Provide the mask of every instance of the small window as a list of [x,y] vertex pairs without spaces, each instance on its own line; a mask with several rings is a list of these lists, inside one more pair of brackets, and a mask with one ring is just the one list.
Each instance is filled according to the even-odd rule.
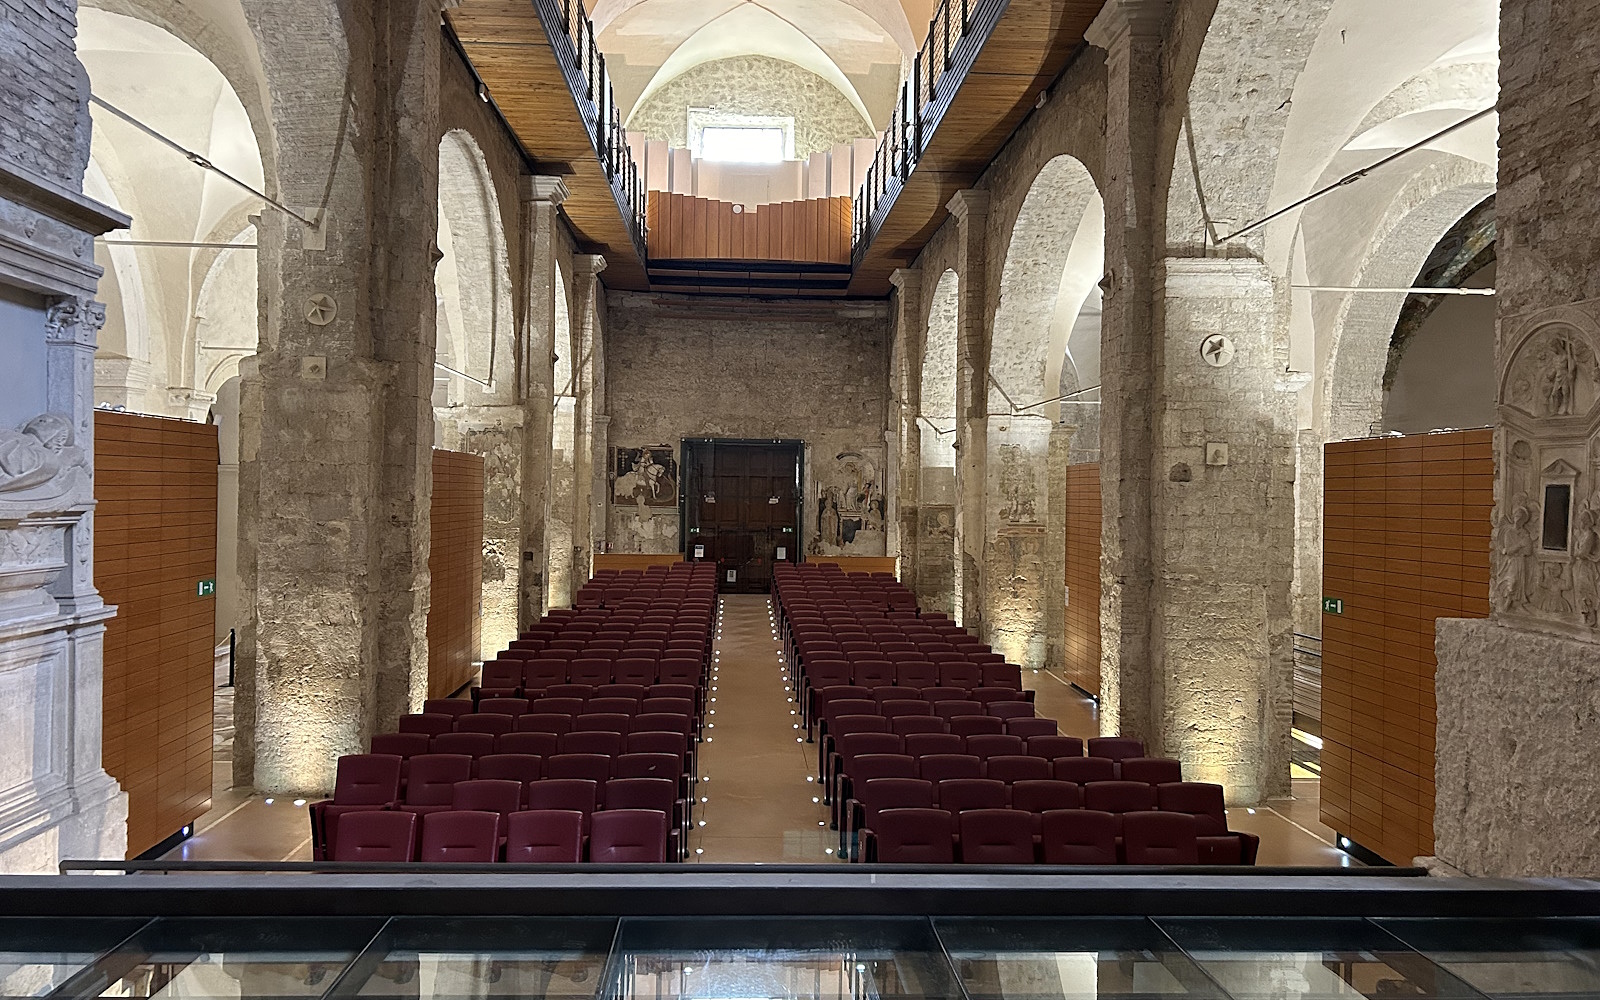
[[1546,484],[1545,489],[1542,531],[1542,549],[1565,552],[1569,549],[1571,485],[1564,484]]
[[715,126],[705,128],[702,133],[702,158],[711,161],[764,163],[784,161],[784,130],[776,127]]

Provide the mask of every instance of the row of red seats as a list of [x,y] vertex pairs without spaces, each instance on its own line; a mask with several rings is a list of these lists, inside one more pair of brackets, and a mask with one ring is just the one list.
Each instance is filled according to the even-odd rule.
[[634,602],[647,601],[653,597],[709,593],[714,598],[716,584],[715,565],[708,563],[680,563],[662,567],[650,567],[643,570],[599,570],[580,589],[575,601],[578,608],[613,607]]
[[478,697],[525,697],[563,685],[579,684],[597,687],[615,684],[649,686],[657,684],[703,684],[706,670],[706,653],[685,650],[681,655],[666,654],[658,659],[646,656],[624,655],[616,658],[594,655],[565,659],[542,656],[525,659],[504,654],[484,662]]
[[489,811],[465,810],[438,812],[420,816],[413,812],[366,810],[345,816],[343,838],[332,860],[395,863],[422,862],[555,864],[588,861],[599,863],[665,863],[671,848],[667,816],[658,810],[620,809],[594,814],[586,836],[584,814],[571,810],[526,810],[505,816]]
[[[987,715],[964,715],[940,720],[948,729],[944,732],[911,729],[912,723],[904,723],[898,727],[902,732],[893,731],[902,719],[927,719],[927,716],[903,716],[892,719],[882,714],[862,714],[838,715],[824,731],[818,746],[818,774],[831,778],[835,764],[846,746],[860,747],[859,752],[902,752],[887,747],[902,746],[913,736],[955,736],[965,740],[981,736],[1011,736],[1020,740],[1057,735],[1059,730],[1056,720],[1030,717],[1009,718]],[[939,741],[920,741],[926,744],[935,744]]]
[[[884,809],[875,816],[873,828],[864,830],[860,861],[909,864],[1080,865],[1194,865],[1210,863],[1202,860],[1200,827],[1194,817],[1179,813],[1150,811],[1119,815],[1082,809],[1052,810],[1036,816],[1022,811],[1001,809],[971,809],[954,816],[946,810],[924,807]],[[1040,832],[1035,836],[1035,818]]]
[[[401,718],[399,732],[418,733],[434,737],[475,734],[498,736],[513,732],[544,732],[559,735],[569,732],[608,732],[626,735],[633,732],[683,731],[687,734],[695,732],[694,717],[691,711],[676,707],[656,712],[643,712],[633,715],[621,713],[552,712],[525,713],[519,716],[479,713],[457,716],[435,715],[408,715]],[[677,703],[683,699],[662,699]]]
[[[669,754],[679,761],[679,770],[687,777],[695,772],[695,743],[685,732],[656,730],[636,732],[624,735],[609,733],[574,733],[562,734],[517,732],[481,739],[484,734],[444,734],[433,737],[418,733],[378,734],[371,738],[371,753],[400,757],[402,787],[409,781],[410,761],[428,754],[459,756],[471,761],[500,755],[527,756],[544,759],[567,753],[597,753],[600,746],[606,748],[606,755],[614,759],[633,754]],[[476,778],[492,776],[475,773]]]

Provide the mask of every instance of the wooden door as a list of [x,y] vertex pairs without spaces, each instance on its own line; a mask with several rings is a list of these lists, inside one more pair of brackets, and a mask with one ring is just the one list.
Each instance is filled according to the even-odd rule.
[[770,587],[774,561],[798,562],[801,443],[796,442],[705,440],[684,441],[683,448],[685,476],[685,544],[692,556],[697,547],[705,546],[705,557],[717,561],[719,586],[725,592],[766,592]]

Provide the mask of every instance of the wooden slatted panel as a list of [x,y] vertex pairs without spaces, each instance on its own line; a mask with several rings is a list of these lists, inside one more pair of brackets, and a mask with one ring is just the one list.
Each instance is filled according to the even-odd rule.
[[427,626],[429,657],[429,697],[448,697],[472,681],[481,655],[482,560],[484,505],[484,464],[481,456],[440,450],[433,451],[432,529],[429,561],[431,592]]
[[1435,714],[1434,687],[1436,618],[1479,618],[1489,614],[1489,548],[1494,472],[1491,430],[1335,443],[1326,448],[1323,596],[1343,600],[1343,614],[1323,614],[1321,820],[1389,861],[1401,864],[1433,853]]
[[852,200],[844,197],[769,204],[735,214],[732,203],[652,190],[648,207],[650,255],[653,260],[752,260],[839,264],[850,264]]
[[136,857],[187,826],[210,808],[212,786],[215,596],[199,594],[199,582],[216,576],[218,438],[215,425],[100,411],[95,413],[95,580],[106,602],[119,608],[106,629],[103,670],[103,766],[129,794],[128,857]]
[[1098,697],[1100,690],[1101,644],[1100,621],[1101,578],[1100,571],[1101,545],[1101,489],[1099,464],[1070,465],[1067,470],[1066,517],[1066,582],[1068,598],[1065,613],[1064,668],[1066,680]]
[[847,574],[898,573],[898,559],[892,556],[882,557],[842,556],[825,557],[819,556],[808,556],[805,561],[809,563],[838,565]]
[[595,573],[606,570],[641,570],[654,566],[669,566],[686,561],[681,554],[594,553],[592,560],[592,568]]

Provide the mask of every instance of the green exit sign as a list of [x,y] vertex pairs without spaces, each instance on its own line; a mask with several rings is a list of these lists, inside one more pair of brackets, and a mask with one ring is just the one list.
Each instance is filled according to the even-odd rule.
[[1323,602],[1323,610],[1325,614],[1340,615],[1344,614],[1344,603],[1342,599],[1336,598],[1324,597]]
[[216,591],[216,580],[213,578],[198,581],[196,589],[197,596],[202,597],[210,597],[215,595]]

